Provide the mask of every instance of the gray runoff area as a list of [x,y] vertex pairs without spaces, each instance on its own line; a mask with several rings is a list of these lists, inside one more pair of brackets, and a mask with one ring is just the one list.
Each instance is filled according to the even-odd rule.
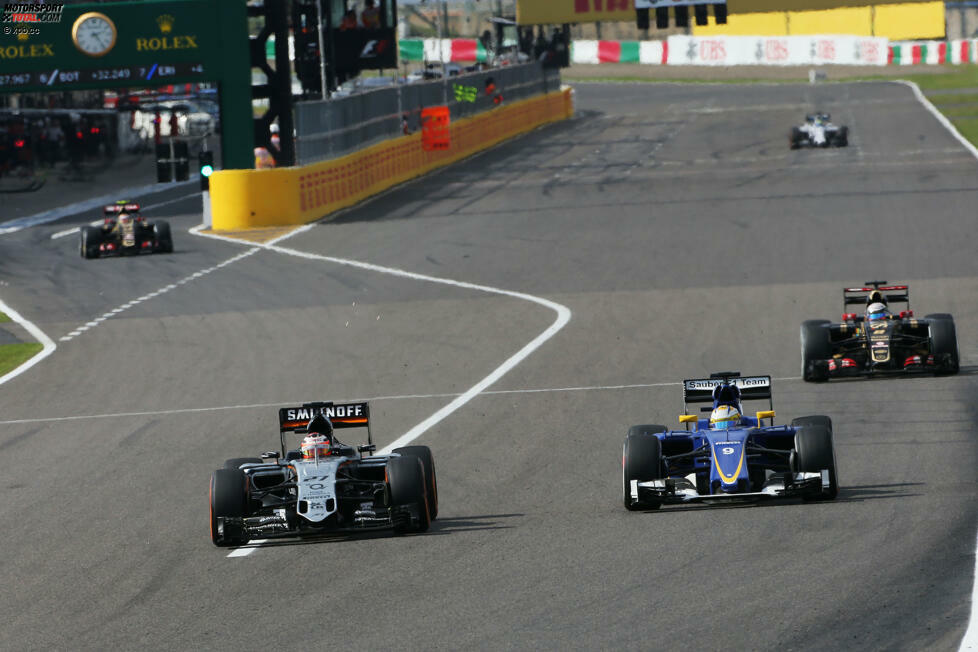
[[460,73],[440,79],[398,85],[327,100],[298,102],[295,107],[297,160],[301,164],[312,163],[356,151],[376,142],[401,135],[405,129],[413,133],[421,129],[421,111],[432,106],[448,106],[453,121],[494,109],[498,98],[510,102],[559,90],[561,85],[559,69],[545,69],[539,61],[478,72],[466,72],[453,63],[449,65]]
[[[281,542],[237,559],[211,545],[207,523],[207,479],[225,460],[276,448],[277,407],[305,400],[386,397],[371,401],[374,440],[383,447],[471,387],[553,323],[554,311],[529,302],[261,250],[110,318],[72,340],[0,391],[4,548],[0,577],[0,649],[387,649],[516,649],[957,650],[970,613],[976,530],[978,279],[973,256],[978,164],[902,84],[715,86],[577,84],[577,115],[398,189],[281,243],[295,249],[524,292],[563,304],[573,312],[569,324],[489,389],[416,440],[434,450],[441,512],[427,535]],[[777,423],[812,413],[833,418],[841,492],[833,503],[625,512],[620,497],[621,443],[630,424],[678,424],[681,379],[727,369],[773,376]],[[198,197],[159,210],[173,224],[175,254],[84,262],[70,238],[50,240],[50,233],[93,218],[85,214],[7,235],[0,263],[4,299],[56,340],[99,315],[248,250],[246,246],[190,236],[185,230],[200,222]],[[963,366],[958,376],[803,384],[799,377],[799,324],[807,318],[839,319],[842,286],[880,278],[910,284],[914,310],[954,314]],[[788,129],[816,109],[851,127],[849,148],[789,151]],[[67,421],[42,419],[117,414]]]

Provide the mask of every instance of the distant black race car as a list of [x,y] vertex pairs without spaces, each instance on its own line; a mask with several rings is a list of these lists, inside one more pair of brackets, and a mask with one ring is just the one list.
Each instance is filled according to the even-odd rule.
[[[801,326],[802,375],[804,380],[817,382],[839,377],[894,373],[928,372],[938,374],[953,374],[959,371],[959,360],[954,320],[950,314],[936,313],[917,319],[909,307],[909,289],[907,285],[887,285],[885,281],[871,281],[860,287],[844,288],[844,312],[853,304],[866,305],[866,313],[843,312],[841,323],[832,323],[827,320],[807,320]],[[889,309],[889,303],[905,303],[907,308],[893,315]]]
[[826,113],[817,113],[806,116],[806,120],[803,125],[792,128],[789,138],[790,149],[797,149],[803,146],[818,147],[846,147],[848,143],[848,127],[836,125],[830,122],[830,115]]
[[80,230],[80,253],[83,258],[95,258],[108,255],[135,255],[143,253],[172,253],[173,245],[169,223],[164,220],[147,221],[139,213],[140,207],[138,203],[121,201],[103,208],[103,224],[96,226],[83,225]]

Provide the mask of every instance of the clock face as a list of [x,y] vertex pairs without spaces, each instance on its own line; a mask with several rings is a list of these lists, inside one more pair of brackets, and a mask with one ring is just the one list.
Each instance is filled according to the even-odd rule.
[[95,57],[101,56],[109,52],[115,44],[117,32],[115,26],[109,17],[97,12],[90,12],[82,15],[75,21],[72,32],[72,37],[76,47],[84,54]]

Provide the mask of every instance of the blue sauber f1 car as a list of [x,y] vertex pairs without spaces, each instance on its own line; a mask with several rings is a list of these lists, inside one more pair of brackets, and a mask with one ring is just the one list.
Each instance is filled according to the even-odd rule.
[[[741,377],[738,372],[719,372],[706,379],[688,379],[683,382],[684,413],[679,418],[685,430],[669,430],[663,425],[635,425],[628,430],[623,449],[623,503],[627,510],[657,509],[664,504],[745,502],[777,498],[801,497],[808,500],[832,500],[837,496],[838,486],[831,418],[819,415],[795,418],[790,425],[774,425],[771,376]],[[743,412],[742,401],[767,399],[769,408],[748,416]],[[712,403],[712,407],[701,408],[710,418],[689,414],[689,404]]]

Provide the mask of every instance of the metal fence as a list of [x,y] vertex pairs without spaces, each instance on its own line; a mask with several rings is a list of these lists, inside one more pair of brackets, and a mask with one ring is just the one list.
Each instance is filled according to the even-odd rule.
[[443,79],[399,85],[337,99],[296,103],[295,107],[297,163],[301,165],[334,158],[360,149],[375,142],[401,135],[406,129],[412,133],[421,127],[421,109],[432,106],[449,106],[452,120],[490,110],[499,104],[559,90],[561,82],[558,70],[544,68],[537,62],[447,77]]

